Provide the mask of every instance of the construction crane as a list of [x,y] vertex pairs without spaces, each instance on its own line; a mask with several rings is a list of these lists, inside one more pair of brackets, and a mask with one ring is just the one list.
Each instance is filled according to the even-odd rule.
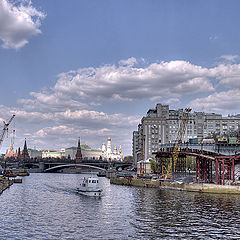
[[1,146],[3,141],[6,133],[8,131],[8,127],[12,121],[15,116],[15,113],[6,124],[5,120],[4,122],[3,120],[4,127],[3,125],[3,129],[0,136],[0,148]]
[[166,179],[173,178],[173,173],[175,172],[176,168],[176,166],[180,150],[181,145],[182,143],[182,139],[185,133],[185,132],[189,117],[189,112],[190,114],[191,110],[190,108],[186,108],[183,113],[182,121],[179,129],[177,138],[174,146],[173,151],[172,162],[171,160],[168,166],[167,173],[165,177]]

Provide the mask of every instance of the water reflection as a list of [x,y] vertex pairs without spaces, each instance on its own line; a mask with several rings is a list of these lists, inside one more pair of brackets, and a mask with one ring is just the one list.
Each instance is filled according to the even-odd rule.
[[240,197],[232,195],[217,195],[192,193],[154,189],[129,187],[125,186],[110,185],[109,180],[104,178],[100,178],[100,186],[104,191],[104,196],[100,199],[91,198],[76,194],[76,189],[79,182],[79,175],[69,174],[33,174],[23,180],[22,184],[14,185],[0,196],[1,203],[0,208],[0,239],[239,239],[240,233],[239,213],[240,209]]
[[139,189],[136,198],[135,207],[136,221],[132,221],[132,225],[138,230],[137,233],[138,238],[147,239],[218,239],[240,239],[240,219],[239,221],[240,200],[239,196],[229,195],[205,194],[183,192],[151,189]]

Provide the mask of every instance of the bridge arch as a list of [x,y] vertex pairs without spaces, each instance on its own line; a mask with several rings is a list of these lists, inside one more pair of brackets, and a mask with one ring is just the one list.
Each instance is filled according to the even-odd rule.
[[124,169],[132,166],[134,164],[130,163],[124,164],[125,163],[121,164],[120,164],[116,166],[116,170],[119,171],[119,169],[124,170]]
[[78,167],[87,168],[96,169],[102,171],[106,171],[106,169],[100,167],[84,164],[63,164],[65,165],[60,165],[52,167],[49,168],[44,170],[44,172],[54,172],[54,171],[66,168],[74,167]]

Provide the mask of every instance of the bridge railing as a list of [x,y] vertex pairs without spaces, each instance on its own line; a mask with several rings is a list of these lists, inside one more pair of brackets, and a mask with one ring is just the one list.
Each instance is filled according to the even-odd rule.
[[[240,148],[239,145],[217,144],[189,144],[183,143],[180,148],[180,151],[184,151],[192,149],[193,150],[197,150],[201,151],[210,152],[221,155],[235,155],[240,152]],[[160,145],[160,151],[167,151],[167,150],[171,151],[174,147],[174,143],[170,143],[168,144],[164,144]]]

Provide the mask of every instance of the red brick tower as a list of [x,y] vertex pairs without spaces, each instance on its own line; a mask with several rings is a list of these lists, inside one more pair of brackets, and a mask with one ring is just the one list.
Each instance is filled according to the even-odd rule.
[[19,161],[21,158],[21,151],[19,146],[17,154],[17,160]]
[[76,154],[76,158],[75,163],[78,164],[76,163],[81,163],[82,161],[82,156],[80,143],[80,139],[79,137],[77,150]]
[[24,148],[21,154],[21,157],[20,157],[23,162],[25,162],[30,160],[30,158],[27,147],[26,140],[25,138]]

